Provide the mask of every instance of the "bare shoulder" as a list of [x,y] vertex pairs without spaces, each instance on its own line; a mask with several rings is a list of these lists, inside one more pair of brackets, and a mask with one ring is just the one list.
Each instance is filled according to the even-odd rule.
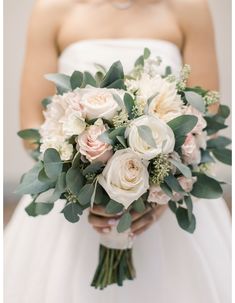
[[202,27],[204,28],[211,25],[211,21],[210,11],[209,7],[208,0],[166,0],[178,19],[181,25],[186,31],[191,30],[196,26],[198,30]]

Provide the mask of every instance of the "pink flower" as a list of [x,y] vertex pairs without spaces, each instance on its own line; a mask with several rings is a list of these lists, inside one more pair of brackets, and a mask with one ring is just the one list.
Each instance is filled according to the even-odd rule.
[[162,205],[167,204],[170,199],[170,197],[162,190],[160,186],[156,185],[153,185],[150,187],[149,194],[147,201],[150,202],[156,203]]
[[197,109],[192,106],[188,106],[186,109],[185,114],[193,115],[197,117],[198,119],[198,121],[196,125],[192,131],[192,133],[198,134],[202,132],[205,127],[207,126],[207,122],[206,121],[203,117],[202,113],[197,110]]
[[106,163],[112,155],[113,154],[112,147],[112,146],[98,139],[98,138],[106,129],[102,121],[103,120],[97,120],[95,124],[88,127],[82,134],[78,136],[77,143],[77,150],[83,155],[91,162],[96,161],[102,161],[100,162]]
[[[181,176],[178,178],[177,179],[183,190],[187,193],[191,192],[193,187],[193,185],[196,181],[197,179],[196,177],[188,178],[184,177],[186,176]],[[172,200],[177,202],[178,201],[183,199],[184,195],[181,193],[175,192],[174,191]]]
[[181,148],[182,148],[182,152],[183,160],[185,164],[190,164],[195,165],[200,163],[201,157],[201,153],[196,141],[195,136],[191,133],[190,132],[187,136],[185,141]]

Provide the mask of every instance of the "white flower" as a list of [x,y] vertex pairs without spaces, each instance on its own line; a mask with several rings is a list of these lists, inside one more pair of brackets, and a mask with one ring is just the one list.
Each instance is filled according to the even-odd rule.
[[146,192],[149,187],[149,176],[147,168],[147,163],[143,163],[139,157],[134,152],[129,149],[124,149],[122,150],[118,150],[108,162],[101,175],[99,176],[98,181],[108,194],[110,198],[122,204],[126,209],[130,206],[132,202],[136,200],[140,197]]
[[88,119],[104,118],[108,120],[111,120],[117,113],[120,108],[118,104],[115,100],[112,94],[116,94],[121,96],[123,95],[122,91],[114,89],[100,88],[86,88],[84,89],[80,89],[81,101],[82,106],[83,106],[86,117]]
[[73,110],[72,108],[68,108],[65,113],[65,116],[59,121],[62,123],[62,127],[63,133],[65,137],[70,137],[74,135],[79,135],[84,131],[86,127],[86,123],[82,116],[80,112]]
[[63,160],[69,160],[72,158],[73,152],[73,145],[66,142],[56,140],[45,140],[41,146],[40,147],[40,152],[44,153],[48,148],[53,148],[57,150],[60,155],[62,161]]
[[[125,134],[128,139],[128,143],[131,149],[138,154],[141,158],[149,160],[152,159],[161,153],[166,154],[172,153],[174,149],[175,141],[174,134],[171,128],[163,121],[156,117],[144,115],[132,121],[128,127]],[[153,138],[155,142],[155,147],[148,144],[140,135],[138,128],[138,127],[142,126],[146,126],[151,129]]]

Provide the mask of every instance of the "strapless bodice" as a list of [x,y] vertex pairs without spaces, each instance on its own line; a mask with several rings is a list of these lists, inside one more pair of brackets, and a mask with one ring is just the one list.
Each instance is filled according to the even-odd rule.
[[64,50],[61,54],[59,60],[59,72],[71,75],[74,70],[86,71],[93,73],[97,70],[95,64],[100,64],[107,68],[114,62],[118,60],[122,62],[125,72],[129,72],[133,68],[135,60],[142,54],[145,47],[150,49],[152,55],[161,57],[162,63],[159,68],[159,73],[164,74],[166,66],[171,66],[173,73],[178,74],[182,66],[182,57],[179,48],[174,43],[164,40],[142,39],[99,39],[95,40],[85,40],[76,42],[71,44],[67,47]]

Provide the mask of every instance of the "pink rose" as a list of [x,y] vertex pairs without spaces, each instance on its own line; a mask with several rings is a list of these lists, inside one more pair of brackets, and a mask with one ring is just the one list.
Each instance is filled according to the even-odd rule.
[[198,134],[202,132],[205,127],[207,126],[207,122],[206,121],[203,117],[202,113],[197,110],[197,109],[192,106],[188,106],[186,109],[185,114],[192,115],[196,116],[198,119],[198,121],[196,125],[192,131],[192,133]]
[[[196,177],[188,178],[184,177],[186,176],[179,176],[181,177],[177,178],[178,181],[184,191],[188,193],[192,191],[193,185],[196,181],[197,179]],[[183,199],[184,195],[182,193],[174,192],[173,194],[173,198],[172,200],[177,202],[178,201]]]
[[150,187],[149,194],[147,201],[150,202],[156,203],[162,205],[167,204],[170,199],[170,197],[162,190],[160,186],[156,185],[153,185]]
[[106,163],[112,155],[113,154],[112,147],[112,146],[106,143],[99,140],[98,138],[102,133],[106,131],[106,129],[102,121],[103,120],[97,120],[95,124],[88,127],[82,134],[78,136],[77,143],[77,150],[83,155],[91,162],[96,161],[100,161],[104,163]]
[[182,148],[182,153],[183,159],[185,164],[193,164],[191,165],[199,164],[201,159],[201,153],[196,141],[195,136],[191,133],[189,134],[188,134],[184,143],[181,148]]

